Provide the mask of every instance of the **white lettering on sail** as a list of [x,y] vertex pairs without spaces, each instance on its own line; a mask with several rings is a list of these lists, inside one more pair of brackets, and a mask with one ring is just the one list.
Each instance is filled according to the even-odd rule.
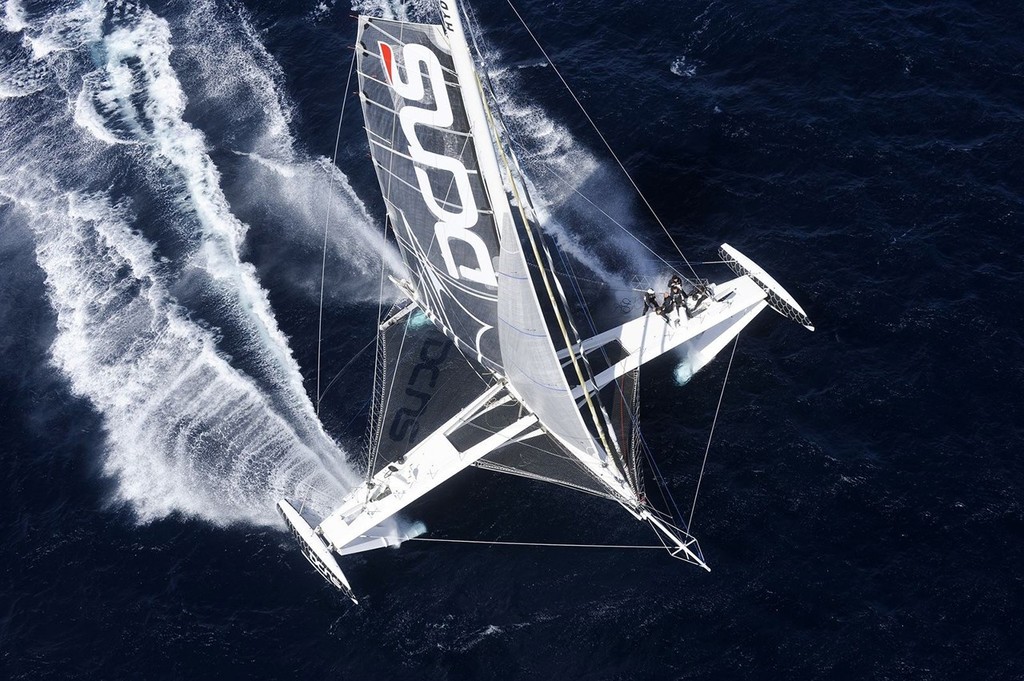
[[[422,66],[425,66],[435,104],[434,110],[405,104],[397,113],[403,132],[409,143],[409,155],[417,164],[415,172],[419,188],[429,211],[438,221],[435,225],[435,233],[442,258],[449,275],[456,279],[464,279],[496,288],[497,282],[491,258],[484,240],[471,230],[478,221],[478,210],[467,170],[460,160],[429,151],[423,148],[417,136],[416,125],[423,125],[435,128],[451,128],[454,119],[441,65],[437,58],[428,47],[418,44],[407,44],[402,49],[406,81],[395,67],[393,49],[384,42],[378,44],[387,76],[395,92],[407,101],[420,102],[426,95]],[[441,205],[432,189],[426,168],[451,173],[458,210],[450,210]],[[452,240],[461,241],[471,249],[477,262],[475,267],[456,263],[451,246]]]

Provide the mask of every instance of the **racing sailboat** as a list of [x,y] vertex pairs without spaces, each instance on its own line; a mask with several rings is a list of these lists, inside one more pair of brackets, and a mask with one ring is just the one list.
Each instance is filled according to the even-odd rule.
[[811,322],[790,295],[752,261],[725,243],[719,253],[737,276],[724,282],[690,281],[691,305],[674,319],[647,314],[586,338],[580,336],[524,179],[490,95],[477,71],[455,0],[440,0],[440,26],[360,16],[355,58],[366,133],[392,231],[409,273],[407,278],[391,278],[405,299],[380,319],[367,477],[324,518],[315,518],[287,498],[277,505],[309,561],[328,581],[356,600],[337,557],[398,544],[392,518],[408,505],[470,466],[529,477],[601,496],[618,503],[631,516],[650,525],[673,556],[709,570],[698,543],[681,522],[655,508],[645,497],[637,417],[638,372],[642,365],[673,350],[695,371],[706,365],[768,306],[812,330]]

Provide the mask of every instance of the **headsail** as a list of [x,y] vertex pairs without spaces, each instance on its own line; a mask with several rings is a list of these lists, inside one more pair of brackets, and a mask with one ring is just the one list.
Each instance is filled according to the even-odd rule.
[[387,318],[382,325],[378,342],[377,373],[370,422],[369,446],[366,474],[369,479],[385,466],[401,462],[409,451],[447,421],[489,386],[488,381],[456,350],[452,341],[437,330],[415,305],[409,304]]
[[[536,414],[542,427],[595,477],[621,498],[631,502],[636,499],[635,491],[627,485],[623,472],[608,455],[610,435],[604,431],[603,412],[595,395],[586,394],[583,399],[592,419],[589,427],[572,393],[570,383],[558,357],[558,349],[571,347],[578,342],[561,289],[544,251],[527,191],[514,161],[505,150],[495,118],[490,112],[470,55],[460,16],[454,4],[441,2],[442,21],[450,44],[457,75],[464,84],[463,95],[467,116],[476,134],[474,139],[485,182],[492,192],[493,213],[500,232],[498,307],[499,336],[505,371],[513,390],[524,405]],[[570,350],[569,359],[574,371],[569,373],[580,385],[589,378],[584,359]],[[494,189],[508,185],[517,210],[513,212],[507,193],[497,197]]]

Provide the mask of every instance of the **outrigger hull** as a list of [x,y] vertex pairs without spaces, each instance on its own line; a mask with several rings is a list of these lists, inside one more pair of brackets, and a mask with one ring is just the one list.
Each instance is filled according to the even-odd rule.
[[346,577],[342,571],[330,549],[317,533],[287,499],[283,499],[278,502],[278,510],[286,524],[299,543],[301,552],[315,569],[331,584],[347,595],[357,605],[358,601]]

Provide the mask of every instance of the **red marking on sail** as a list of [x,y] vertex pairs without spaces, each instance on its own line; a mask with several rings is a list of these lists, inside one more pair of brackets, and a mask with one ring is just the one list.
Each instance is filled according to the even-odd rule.
[[379,41],[378,45],[389,83],[393,83],[393,53],[392,48],[387,44]]

